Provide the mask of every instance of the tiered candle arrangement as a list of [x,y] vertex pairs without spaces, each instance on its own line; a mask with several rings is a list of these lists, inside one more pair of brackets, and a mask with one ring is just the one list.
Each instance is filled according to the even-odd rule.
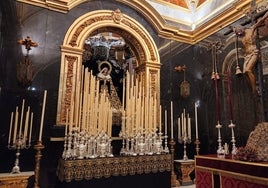
[[[76,93],[76,99],[71,101],[70,107],[66,112],[66,123],[64,149],[62,156],[65,159],[77,159],[103,157],[112,157],[111,146],[112,118],[114,109],[111,106],[111,102],[106,92],[99,92],[99,80],[86,68],[81,77],[81,92]],[[162,148],[161,126],[157,127],[160,123],[160,119],[159,108],[156,95],[151,93],[146,95],[138,79],[134,80],[134,76],[127,71],[126,76],[123,82],[123,96],[121,114],[122,112],[122,125],[120,135],[123,140],[123,146],[121,150],[121,155],[143,155],[148,154],[161,153],[163,149]],[[79,104],[76,103],[80,100]]]
[[18,106],[16,106],[16,111],[11,113],[10,124],[9,134],[8,139],[8,149],[12,150],[16,150],[16,155],[15,164],[13,168],[12,169],[11,173],[20,173],[19,161],[20,151],[23,149],[28,149],[31,145],[32,128],[33,120],[33,112],[31,112],[30,107],[29,105],[26,111],[25,110],[25,101],[23,98],[22,105],[20,111]]
[[121,155],[130,155],[134,156],[139,155],[146,155],[159,154],[163,152],[162,143],[161,117],[161,106],[158,105],[156,94],[151,92],[145,93],[145,89],[139,81],[138,78],[134,79],[134,75],[127,72],[124,81],[123,91],[122,120],[122,127],[120,135],[123,139],[123,145],[121,151]]
[[184,151],[183,160],[188,160],[187,152],[186,150],[187,146],[186,145],[187,143],[191,143],[191,119],[188,112],[187,115],[185,110],[186,109],[184,109],[181,115],[182,116],[178,118],[178,142],[184,144]]
[[[70,108],[66,112],[66,118],[65,135],[64,150],[62,156],[65,159],[76,159],[91,158],[113,156],[111,149],[112,118],[113,110],[106,91],[99,93],[99,80],[86,68],[83,72],[82,79],[82,85],[83,91],[77,93],[76,97],[78,98],[71,102]],[[73,102],[81,101],[78,104]]]

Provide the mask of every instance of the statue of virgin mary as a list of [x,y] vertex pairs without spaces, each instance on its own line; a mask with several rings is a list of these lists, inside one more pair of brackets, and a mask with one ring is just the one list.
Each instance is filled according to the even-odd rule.
[[100,93],[105,93],[108,97],[111,103],[112,108],[116,111],[117,111],[121,110],[121,102],[119,98],[116,90],[113,84],[113,81],[111,76],[112,66],[108,61],[103,61],[98,63],[98,68],[99,72],[97,75],[97,77],[100,82]]

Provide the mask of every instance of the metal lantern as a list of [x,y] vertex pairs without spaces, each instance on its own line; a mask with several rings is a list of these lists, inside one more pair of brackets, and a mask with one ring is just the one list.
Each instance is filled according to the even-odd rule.
[[185,98],[187,98],[190,94],[190,83],[188,81],[184,80],[180,85],[180,95]]
[[187,67],[185,65],[181,66],[180,65],[176,67],[175,66],[175,70],[179,72],[184,72],[184,81],[182,81],[182,83],[180,85],[180,95],[185,98],[187,98],[190,94],[190,84],[187,80],[186,82],[186,71]]

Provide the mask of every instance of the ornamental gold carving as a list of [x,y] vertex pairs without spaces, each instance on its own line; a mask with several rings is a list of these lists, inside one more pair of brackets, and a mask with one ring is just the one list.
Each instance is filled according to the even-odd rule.
[[[151,60],[154,61],[156,60],[155,53],[155,52],[152,46],[151,45],[150,41],[146,35],[137,27],[132,23],[126,20],[122,20],[122,24],[123,23],[132,29],[140,35],[144,40],[150,52],[151,56]],[[141,47],[140,45],[139,43],[139,47]]]
[[77,57],[73,56],[66,56],[67,64],[67,70],[66,83],[65,88],[66,86],[65,97],[65,106],[64,110],[65,110],[62,115],[64,116],[63,120],[66,121],[66,110],[69,109],[70,109],[71,101],[72,89],[73,85],[72,81],[73,79],[73,75],[74,63],[77,59]]
[[149,72],[150,70],[150,85],[152,93],[155,93],[157,89],[156,83],[157,79],[157,77],[156,79],[157,73],[159,71],[150,69]]
[[[154,61],[156,60],[154,49],[151,45],[150,41],[146,35],[134,24],[125,19],[123,19],[123,15],[119,9],[118,9],[111,13],[111,16],[98,16],[94,18],[89,19],[84,22],[78,27],[73,35],[71,40],[69,44],[70,44],[72,47],[77,46],[77,40],[82,31],[87,27],[94,23],[106,20],[112,20],[116,23],[118,24],[121,22],[132,29],[144,39],[145,43],[146,43],[151,55],[151,60]],[[143,51],[140,43],[136,41],[135,45],[139,52]],[[134,41],[136,40],[133,40],[133,36],[131,34],[132,40],[130,41]],[[145,55],[143,54],[145,53],[141,54],[138,55],[142,56]],[[141,58],[144,59],[144,58],[145,57]]]
[[[150,35],[143,26],[132,18],[124,14],[118,9],[114,11],[101,10],[90,12],[77,19],[70,27],[66,33],[62,47],[61,70],[59,94],[58,101],[57,120],[56,124],[64,124],[66,121],[66,113],[69,108],[70,110],[71,103],[71,99],[76,96],[76,90],[79,90],[75,85],[80,83],[81,67],[84,57],[90,58],[90,54],[82,54],[85,50],[85,42],[86,37],[96,35],[103,32],[107,32],[116,33],[126,40],[132,52],[131,55],[136,58],[133,63],[133,67],[140,78],[147,92],[151,89],[149,84],[151,81],[150,74],[148,77],[147,66],[151,66],[150,61],[155,69],[159,70],[159,57],[158,51],[154,42]],[[158,71],[152,80],[154,80],[153,87],[155,90],[159,90],[159,71]],[[87,178],[91,178],[92,171],[87,170]],[[119,173],[118,171],[113,173]]]
[[14,181],[2,182],[0,182],[0,188],[26,188],[28,183],[28,180],[21,180],[17,181],[15,179]]

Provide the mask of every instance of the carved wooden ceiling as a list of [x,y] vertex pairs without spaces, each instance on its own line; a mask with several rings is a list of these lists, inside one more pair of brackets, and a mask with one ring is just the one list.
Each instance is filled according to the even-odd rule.
[[[181,42],[190,44],[194,44],[204,39],[225,27],[245,16],[245,13],[249,11],[251,7],[252,0],[134,0],[114,0],[115,2],[124,4],[131,7],[146,18],[158,32],[159,36]],[[17,1],[42,7],[55,11],[66,13],[70,10],[78,5],[87,1],[87,0],[17,0]],[[256,0],[256,4],[265,1],[263,0]],[[95,0],[89,0],[90,2]]]

